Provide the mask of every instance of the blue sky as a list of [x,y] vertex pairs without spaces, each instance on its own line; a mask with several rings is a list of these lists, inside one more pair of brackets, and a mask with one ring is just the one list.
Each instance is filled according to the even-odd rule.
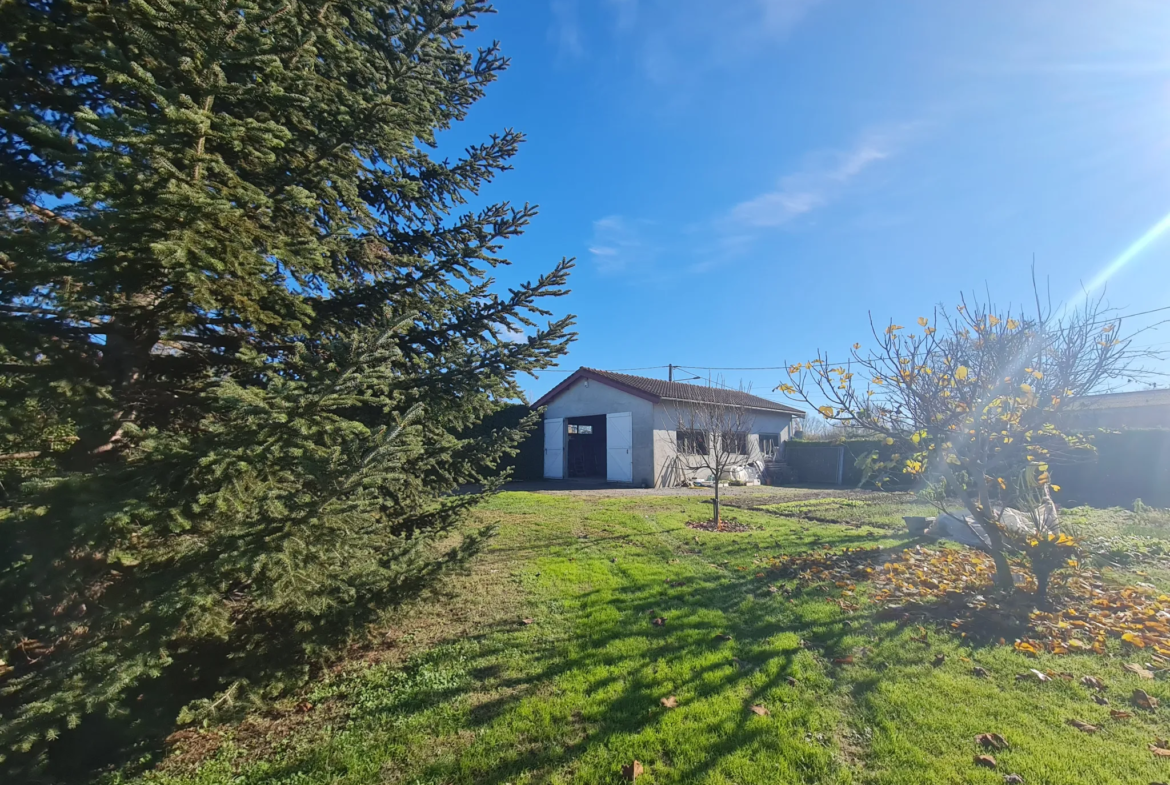
[[[443,145],[460,146],[511,126],[529,136],[514,166],[484,193],[487,198],[539,203],[542,212],[528,232],[505,250],[515,267],[501,275],[501,284],[534,277],[564,255],[578,257],[571,295],[557,305],[578,315],[580,338],[561,367],[637,368],[671,363],[689,367],[766,367],[811,358],[819,347],[839,353],[868,333],[868,315],[905,322],[974,289],[1014,303],[1028,299],[1031,260],[1058,300],[1073,297],[1170,212],[1170,6],[1166,0],[982,0],[978,3],[900,0],[501,0],[475,38],[498,38],[513,64],[461,126],[445,135]],[[1110,302],[1132,312],[1170,305],[1170,231],[1143,246],[1107,282]],[[724,381],[768,392],[782,379],[779,371],[721,371]],[[564,377],[548,373],[526,384],[533,399]],[[1170,345],[1169,327],[1147,334],[1148,343]]]

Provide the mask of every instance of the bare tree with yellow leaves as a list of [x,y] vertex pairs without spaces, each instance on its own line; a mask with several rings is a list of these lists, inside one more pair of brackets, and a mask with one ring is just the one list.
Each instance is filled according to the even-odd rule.
[[[1038,600],[1044,604],[1048,574],[1074,555],[1073,542],[1057,532],[1052,494],[1060,490],[1050,479],[1049,462],[1092,453],[1091,438],[1060,428],[1060,409],[1070,398],[1094,392],[1113,380],[1138,374],[1137,364],[1151,353],[1133,346],[1133,335],[1122,337],[1122,318],[1099,297],[1088,297],[1076,308],[1045,306],[1037,295],[1034,312],[996,306],[989,300],[963,298],[954,312],[937,310],[910,329],[892,322],[882,329],[870,319],[875,346],[869,350],[855,343],[845,362],[836,362],[826,353],[788,369],[789,380],[777,388],[819,410],[825,418],[884,438],[892,448],[887,460],[871,455],[869,468],[879,483],[899,473],[923,480],[929,496],[943,512],[949,503],[960,503],[986,534],[987,549],[996,563],[996,585],[1009,590],[1014,586],[1004,546],[1016,546],[1029,555],[1041,589]],[[1021,530],[1019,517],[1030,523]]]

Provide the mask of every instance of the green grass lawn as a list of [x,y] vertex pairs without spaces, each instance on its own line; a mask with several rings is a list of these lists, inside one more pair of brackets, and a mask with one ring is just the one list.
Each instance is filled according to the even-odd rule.
[[[767,558],[811,549],[874,546],[897,551],[913,542],[898,527],[907,500],[882,496],[786,501],[770,488],[735,500],[730,515],[753,529],[745,533],[701,532],[685,524],[709,516],[709,505],[695,497],[502,494],[478,514],[480,522],[500,529],[489,551],[452,583],[450,595],[408,607],[381,643],[314,685],[304,696],[230,727],[184,732],[163,764],[139,779],[151,783],[400,783],[414,785],[621,782],[621,767],[637,759],[645,767],[639,783],[1003,783],[1005,773],[1019,773],[1027,784],[1170,782],[1170,759],[1158,760],[1146,746],[1170,733],[1166,710],[1141,711],[1128,705],[1132,690],[1140,687],[1170,706],[1168,682],[1143,680],[1122,670],[1122,662],[1142,662],[1139,655],[1027,657],[1007,645],[977,648],[942,630],[931,630],[924,644],[917,629],[885,621],[869,603],[848,614],[834,600],[835,589],[779,583],[765,571]],[[1077,510],[1076,523],[1094,536],[1142,537],[1156,542],[1170,535],[1170,522],[1123,513]],[[979,733],[1001,733],[1010,744],[994,771],[974,765]],[[1158,582],[1163,570],[1110,563],[1111,577]],[[1099,705],[1078,679],[1085,674],[1105,680],[1110,705]],[[1030,667],[1074,674],[1042,684],[1015,680]],[[1100,726],[1090,735],[1067,724],[1070,718]],[[1129,709],[1132,719],[1112,720],[1109,709]],[[976,664],[990,673],[985,679],[972,674]],[[676,709],[660,705],[674,695]]]

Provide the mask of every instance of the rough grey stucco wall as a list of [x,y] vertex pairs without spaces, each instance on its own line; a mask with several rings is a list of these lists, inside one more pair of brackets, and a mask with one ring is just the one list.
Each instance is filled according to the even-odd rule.
[[[677,454],[676,433],[680,420],[685,423],[690,419],[686,403],[667,401],[654,405],[654,471],[655,485],[660,487],[678,485],[684,478],[702,479],[708,472],[700,466],[700,461],[697,457]],[[792,416],[784,413],[759,410],[750,412],[749,445],[750,455],[745,456],[744,463],[761,459],[758,436],[762,433],[778,434],[782,443],[792,436]]]
[[567,418],[623,412],[631,412],[632,462],[632,480],[634,484],[653,486],[655,477],[653,439],[654,435],[653,402],[592,380],[580,379],[546,406],[545,418]]

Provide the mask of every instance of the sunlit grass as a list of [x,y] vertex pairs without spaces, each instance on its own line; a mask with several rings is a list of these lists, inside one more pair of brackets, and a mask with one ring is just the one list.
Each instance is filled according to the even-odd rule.
[[[753,530],[738,534],[695,531],[685,524],[710,514],[704,499],[647,496],[616,498],[502,494],[479,517],[501,527],[489,553],[453,586],[453,597],[416,604],[390,634],[403,657],[365,660],[319,681],[302,701],[323,718],[271,739],[232,734],[213,756],[194,767],[173,764],[144,778],[158,783],[412,783],[615,783],[623,765],[637,758],[645,768],[639,783],[1000,783],[1006,773],[1020,773],[1027,783],[1145,783],[1170,779],[1170,763],[1156,760],[1146,745],[1170,734],[1164,713],[1139,712],[1124,722],[1109,718],[1109,708],[1123,708],[1135,686],[1170,702],[1165,683],[1123,674],[1120,660],[1084,656],[1027,658],[1007,645],[976,649],[944,631],[931,631],[926,644],[913,640],[918,631],[880,620],[869,605],[848,615],[824,591],[779,584],[762,569],[767,557],[815,548],[873,546],[895,550],[913,541],[894,526],[905,504],[828,499],[732,511]],[[974,767],[975,733],[1000,732],[1011,744],[996,772]],[[1072,673],[1078,678],[1038,684],[1016,681],[1015,675],[1032,667]],[[1108,682],[1111,706],[1100,706],[1077,680],[1088,673]],[[1109,513],[1081,512],[1087,525],[1110,527]],[[1066,724],[1073,717],[1102,727],[1091,736]],[[659,703],[671,695],[679,702],[673,710]],[[986,679],[972,674],[976,664],[991,673]],[[753,705],[766,706],[767,717],[751,712]]]

